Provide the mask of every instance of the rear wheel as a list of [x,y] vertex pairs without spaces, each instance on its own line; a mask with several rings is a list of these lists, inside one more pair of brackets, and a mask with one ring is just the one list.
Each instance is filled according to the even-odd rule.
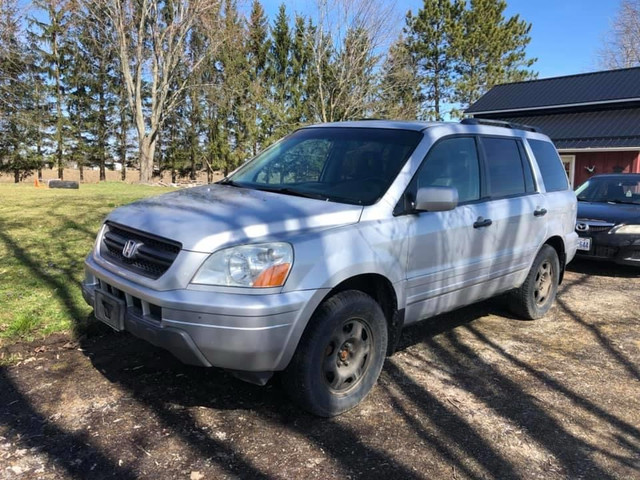
[[544,245],[534,260],[532,267],[523,285],[518,289],[512,292],[509,304],[514,313],[531,320],[540,318],[546,314],[553,304],[556,296],[559,280],[560,267],[557,253],[555,249],[548,245]]
[[335,416],[356,406],[369,392],[377,380],[383,365],[387,344],[387,329],[385,317],[379,305],[371,297],[360,291],[351,290],[338,293],[324,302],[313,316],[283,377],[284,388],[293,400],[304,409],[316,415],[326,417]]

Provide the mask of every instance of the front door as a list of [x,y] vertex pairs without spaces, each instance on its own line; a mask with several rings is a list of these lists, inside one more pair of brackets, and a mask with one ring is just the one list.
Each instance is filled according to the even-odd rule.
[[[445,138],[432,147],[407,191],[414,195],[418,188],[429,186],[445,186],[454,187],[458,190],[459,204],[454,210],[442,212],[422,212],[407,216],[408,248],[406,293],[407,291],[406,323],[411,323],[473,301],[475,296],[479,294],[481,282],[486,280],[490,272],[492,254],[495,242],[491,225],[482,225],[482,219],[486,214],[486,205],[481,201],[480,164],[476,139],[470,136]],[[478,286],[477,291],[469,287]]]

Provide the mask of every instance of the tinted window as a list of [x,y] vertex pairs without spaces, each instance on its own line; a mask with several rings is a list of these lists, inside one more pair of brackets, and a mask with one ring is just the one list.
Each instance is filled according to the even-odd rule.
[[479,163],[475,140],[469,137],[459,137],[444,140],[436,144],[429,152],[417,176],[416,187],[437,186],[444,186],[455,187],[458,191],[460,203],[480,199]]
[[555,148],[551,143],[545,141],[535,140],[528,140],[530,146],[533,152],[541,172],[545,187],[547,192],[567,190],[569,186],[566,172]]
[[332,128],[307,128],[296,131],[243,166],[228,179],[232,184],[239,187],[273,191],[283,194],[309,196],[339,202],[368,205],[374,203],[383,195],[423,136],[421,132],[413,131],[364,128]]
[[579,187],[576,191],[577,197],[579,201],[602,202],[606,202],[632,204],[640,204],[640,176],[631,175],[627,176],[611,176],[593,177]]
[[501,197],[513,195],[522,194],[526,192],[525,183],[524,172],[517,141],[512,139],[482,137],[482,141],[486,156],[488,175],[489,191],[492,197]]

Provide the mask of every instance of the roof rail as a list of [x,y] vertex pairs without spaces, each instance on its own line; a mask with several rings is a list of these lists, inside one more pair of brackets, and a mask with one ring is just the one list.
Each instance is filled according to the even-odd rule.
[[497,120],[480,118],[465,118],[460,121],[461,124],[470,125],[481,125],[501,127],[505,128],[516,129],[533,132],[542,133],[541,129],[537,127],[511,122]]

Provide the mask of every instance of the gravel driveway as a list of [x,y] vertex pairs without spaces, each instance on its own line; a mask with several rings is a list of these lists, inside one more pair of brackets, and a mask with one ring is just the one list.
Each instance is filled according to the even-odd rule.
[[121,478],[221,479],[226,478],[345,478],[500,478],[554,479],[569,478],[640,478],[640,271],[600,264],[575,263],[565,277],[556,306],[544,319],[533,322],[518,321],[507,313],[503,298],[474,305],[405,330],[398,353],[388,359],[378,385],[360,407],[332,420],[314,418],[289,404],[276,379],[264,388],[246,384],[221,371],[185,367],[168,354],[130,336],[105,332],[77,342],[58,336],[39,343],[6,347],[0,354],[5,367],[0,367],[0,478]]

